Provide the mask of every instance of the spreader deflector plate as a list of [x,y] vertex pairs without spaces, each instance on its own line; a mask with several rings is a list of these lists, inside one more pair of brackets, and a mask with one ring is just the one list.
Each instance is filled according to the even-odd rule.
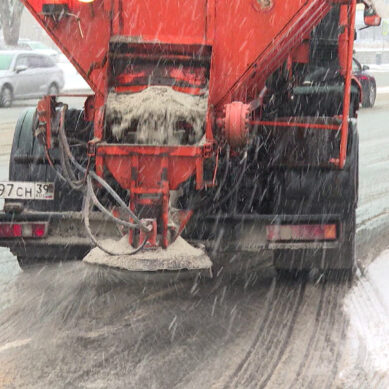
[[[155,250],[143,250],[133,255],[110,255],[98,248],[92,249],[83,260],[85,263],[95,264],[134,271],[147,271],[151,272],[162,271],[197,270],[207,270],[211,269],[212,263],[210,259],[203,249],[194,247],[180,237],[166,249],[159,248]],[[128,237],[126,236],[119,241],[107,240],[101,242],[101,245],[111,251],[120,252],[124,252],[133,250],[128,243]]]

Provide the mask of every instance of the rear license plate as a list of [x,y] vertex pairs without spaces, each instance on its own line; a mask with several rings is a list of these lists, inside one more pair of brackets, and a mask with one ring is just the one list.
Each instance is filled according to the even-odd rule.
[[33,200],[54,200],[54,183],[42,182],[4,182],[0,181],[0,199],[10,199]]

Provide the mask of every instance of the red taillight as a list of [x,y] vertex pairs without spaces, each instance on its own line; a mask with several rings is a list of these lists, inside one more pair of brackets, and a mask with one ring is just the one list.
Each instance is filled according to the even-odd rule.
[[13,237],[21,237],[22,235],[22,229],[20,224],[2,223],[0,225],[0,237],[10,238]]
[[46,232],[46,224],[34,224],[33,227],[33,236],[38,238],[43,237],[45,236]]
[[306,224],[302,225],[271,225],[267,226],[267,241],[300,241],[323,240],[336,240],[337,236],[337,228],[336,224],[316,225],[318,224]]
[[24,222],[22,223],[0,223],[0,238],[16,238],[20,237],[27,238],[42,238],[46,236],[48,227],[48,223],[41,223],[43,222],[35,223]]

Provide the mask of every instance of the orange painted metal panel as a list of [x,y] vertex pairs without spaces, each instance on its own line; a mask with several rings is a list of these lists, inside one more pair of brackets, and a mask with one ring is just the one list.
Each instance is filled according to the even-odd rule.
[[306,0],[273,1],[274,5],[270,10],[258,10],[253,6],[257,1],[250,0],[230,1],[217,1],[216,16],[215,38],[213,50],[214,56],[212,71],[215,76],[212,80],[211,91],[214,101],[219,101],[257,58],[291,20],[301,7],[310,2]]
[[[96,93],[106,95],[107,77],[107,54],[109,41],[112,36],[121,36],[129,38],[134,42],[142,41],[181,44],[210,44],[213,48],[210,88],[210,104],[216,104],[224,98],[224,103],[243,94],[246,87],[261,83],[284,60],[286,55],[301,42],[297,40],[303,24],[306,23],[305,30],[309,32],[320,19],[319,15],[315,18],[309,17],[322,6],[324,13],[329,7],[329,0],[273,0],[266,2],[259,0],[135,0],[131,1],[117,0],[96,0],[92,3],[87,4],[74,0],[66,0],[70,14],[56,19],[41,14],[43,4],[53,2],[53,0],[22,0],[51,36],[56,43],[77,68]],[[261,79],[252,78],[244,79],[245,74],[252,71],[262,54],[262,60],[256,70],[262,74]],[[227,93],[240,82],[237,93]],[[283,52],[281,56],[276,55],[275,48]],[[272,65],[264,66],[272,59],[276,59]]]

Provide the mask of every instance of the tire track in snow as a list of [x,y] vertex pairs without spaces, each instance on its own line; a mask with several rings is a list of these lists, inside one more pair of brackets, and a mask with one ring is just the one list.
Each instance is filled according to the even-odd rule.
[[313,348],[312,346],[317,338],[318,331],[319,329],[319,325],[321,321],[323,307],[323,303],[326,289],[324,283],[320,289],[320,298],[317,309],[315,319],[315,324],[312,331],[309,341],[306,347],[305,352],[302,359],[294,379],[288,389],[292,389],[296,388],[297,383],[300,377],[304,372],[306,363],[310,358]]
[[295,323],[300,310],[300,307],[303,301],[305,288],[305,283],[303,283],[299,292],[299,294],[296,300],[296,305],[293,311],[293,315],[291,319],[290,324],[287,330],[284,341],[280,343],[280,345],[277,351],[274,355],[276,355],[270,368],[268,373],[265,376],[260,382],[257,389],[264,389],[267,385],[271,379],[279,364],[288,346],[292,332],[293,332]]
[[[321,287],[319,302],[317,306],[316,314],[312,316],[314,323],[312,325],[312,331],[309,339],[305,347],[305,351],[301,360],[299,366],[292,382],[288,385],[289,389],[300,388],[323,388],[325,387],[323,382],[319,384],[316,379],[315,370],[319,365],[319,368],[328,365],[328,360],[322,361],[323,357],[323,352],[328,346],[328,342],[333,334],[333,330],[332,326],[334,322],[335,316],[341,304],[339,297],[339,285],[334,285],[334,283],[323,283]],[[296,334],[297,341],[301,341],[299,334]],[[309,329],[309,322],[307,322],[307,326]],[[309,316],[307,319],[309,321]]]
[[[250,347],[243,359],[230,377],[230,383],[226,387],[237,388],[265,387],[271,377],[282,357],[290,338],[290,334],[293,329],[295,321],[298,315],[298,311],[303,299],[305,283],[301,281],[297,287],[295,283],[281,284],[275,291],[275,299],[270,299],[269,310],[266,311],[264,318]],[[287,323],[280,334],[280,323]]]
[[[328,301],[326,305],[326,313],[322,318],[322,325],[321,330],[317,337],[314,348],[315,352],[310,359],[310,369],[306,369],[306,378],[303,377],[304,387],[308,389],[315,388],[324,388],[331,387],[336,375],[335,365],[339,357],[338,353],[342,345],[343,337],[345,330],[345,324],[341,309],[343,304],[343,298],[346,292],[349,287],[347,282],[344,283],[330,282],[330,285],[326,284],[325,286],[328,291]],[[324,365],[328,374],[318,374],[316,369],[321,370]]]

